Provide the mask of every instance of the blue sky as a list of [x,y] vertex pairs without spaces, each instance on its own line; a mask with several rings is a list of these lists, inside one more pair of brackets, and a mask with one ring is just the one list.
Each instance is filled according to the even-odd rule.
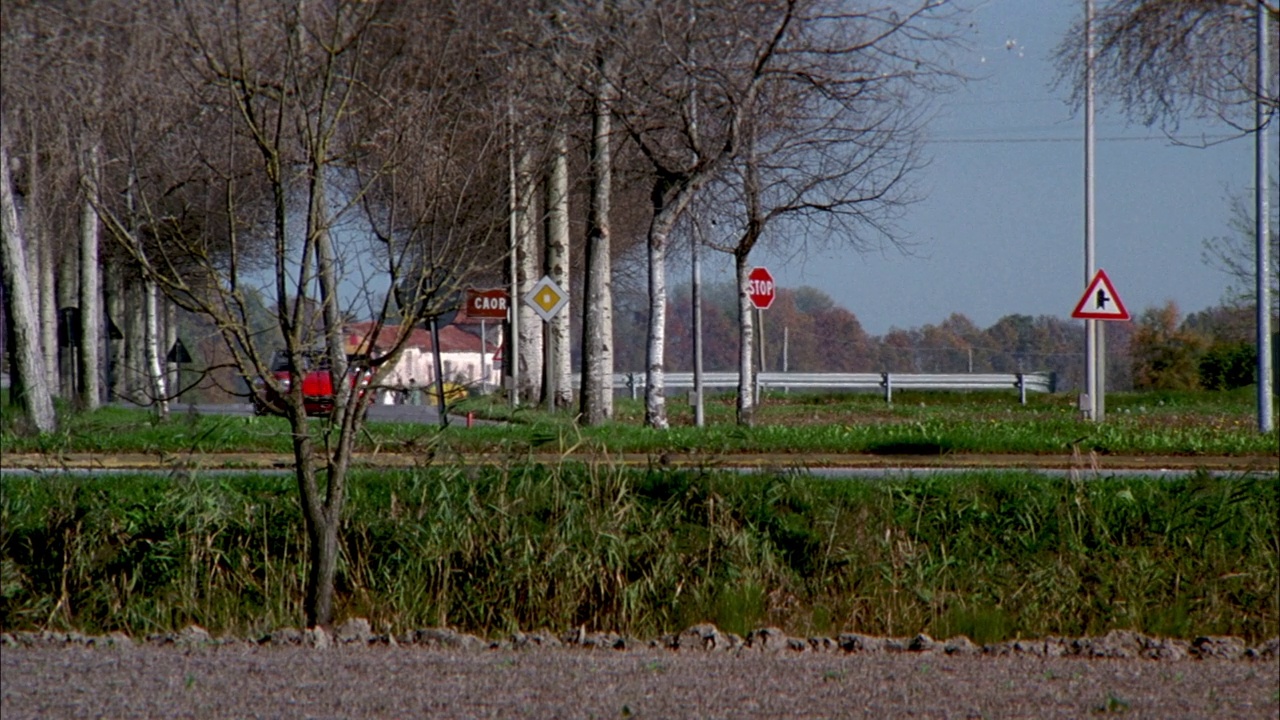
[[[958,69],[976,79],[939,101],[937,118],[930,125],[932,163],[917,177],[925,199],[910,208],[903,226],[914,246],[910,256],[891,249],[881,253],[832,252],[803,258],[774,256],[761,247],[753,259],[770,268],[782,287],[815,286],[857,315],[866,330],[874,334],[940,322],[953,312],[963,313],[983,328],[1010,313],[1068,317],[1085,289],[1084,242],[1083,118],[1066,103],[1066,90],[1053,88],[1052,52],[1071,24],[1083,15],[1083,1],[991,0],[975,9],[970,48],[957,56]],[[1229,194],[1253,193],[1253,139],[1238,139],[1207,149],[1176,146],[1160,130],[1127,123],[1119,113],[1101,106],[1097,117],[1096,194],[1097,267],[1105,269],[1131,314],[1173,299],[1186,314],[1221,302],[1230,279],[1202,263],[1203,239],[1228,234]],[[1211,123],[1183,123],[1182,137],[1223,136],[1225,129]],[[707,280],[728,280],[727,273],[712,268]]]

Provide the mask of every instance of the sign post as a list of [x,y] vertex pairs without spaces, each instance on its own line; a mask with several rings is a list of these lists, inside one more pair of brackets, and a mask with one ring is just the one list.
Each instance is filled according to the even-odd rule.
[[1099,269],[1086,289],[1084,294],[1072,313],[1072,318],[1083,319],[1121,321],[1130,319],[1130,315],[1115,290],[1109,278],[1103,270]]
[[776,294],[776,286],[773,276],[767,268],[757,267],[751,270],[748,276],[748,290],[750,298],[755,308],[761,310],[769,308],[774,301]]
[[[776,295],[776,286],[773,276],[766,267],[754,267],[748,275],[748,293],[751,301],[756,310],[757,325],[759,329],[758,349],[759,355],[759,372],[765,372],[765,342],[763,322],[763,310],[768,309],[774,302]],[[759,399],[759,386],[757,381],[754,391],[757,403]]]
[[555,404],[555,373],[552,367],[552,361],[554,357],[554,336],[550,331],[550,323],[569,301],[569,295],[549,276],[544,275],[524,297],[523,299],[544,322],[545,353],[544,366],[544,389],[548,411],[553,411]]
[[487,394],[489,373],[487,358],[487,334],[486,321],[492,319],[501,321],[507,319],[509,302],[509,296],[505,289],[497,288],[486,290],[467,289],[466,294],[466,315],[470,318],[480,319],[482,393]]
[[[1072,313],[1072,317],[1088,321],[1125,321],[1130,319],[1130,315],[1103,269],[1098,269]],[[1105,410],[1105,347],[1103,343],[1105,334],[1099,325],[1095,350],[1097,354],[1095,388],[1086,388],[1091,394],[1089,404],[1091,412],[1091,420],[1098,422],[1103,421]]]

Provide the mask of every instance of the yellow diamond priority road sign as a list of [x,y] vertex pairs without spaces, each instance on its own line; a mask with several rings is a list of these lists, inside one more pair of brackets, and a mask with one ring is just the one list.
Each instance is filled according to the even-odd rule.
[[524,297],[524,302],[530,306],[545,322],[550,322],[564,307],[568,302],[570,296],[555,281],[548,276],[543,276],[538,282]]

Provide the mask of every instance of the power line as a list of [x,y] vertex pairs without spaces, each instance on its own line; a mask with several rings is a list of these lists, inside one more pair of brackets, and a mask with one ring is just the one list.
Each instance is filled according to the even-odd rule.
[[[932,144],[1021,144],[1044,143],[1080,143],[1081,139],[1077,137],[1053,137],[1049,138],[976,138],[972,139],[952,138],[934,139],[927,141]],[[1112,136],[1114,137],[1097,138],[1097,142],[1135,142],[1162,141],[1174,144],[1169,138],[1160,137]],[[1221,135],[1206,135],[1197,137],[1196,142],[1211,142],[1234,139],[1241,136],[1220,134]]]

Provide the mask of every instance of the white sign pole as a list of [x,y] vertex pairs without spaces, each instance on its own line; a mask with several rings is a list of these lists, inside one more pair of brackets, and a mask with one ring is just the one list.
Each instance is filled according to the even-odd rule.
[[481,395],[488,395],[487,339],[486,326],[486,320],[480,319],[481,339]]
[[[1094,14],[1094,0],[1085,0],[1085,17],[1086,51],[1084,112],[1085,116],[1085,283],[1091,282],[1095,272],[1095,221],[1094,202],[1095,198],[1094,155],[1095,148],[1094,107],[1094,67],[1095,55],[1093,22]],[[1101,371],[1097,344],[1099,325],[1095,319],[1086,319],[1086,368],[1085,391],[1087,395],[1086,419],[1097,422],[1102,420],[1100,396],[1104,388],[1100,380]]]

